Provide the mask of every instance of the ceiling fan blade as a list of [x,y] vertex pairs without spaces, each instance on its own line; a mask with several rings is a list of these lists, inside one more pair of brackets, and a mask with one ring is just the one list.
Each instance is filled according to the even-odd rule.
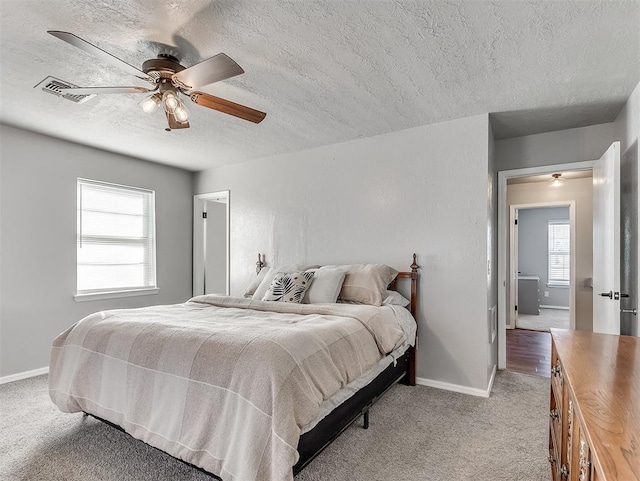
[[266,116],[266,113],[220,98],[200,92],[195,92],[190,95],[191,100],[196,104],[234,116],[246,120],[256,123],[260,123]]
[[172,79],[178,83],[182,87],[188,90],[201,87],[206,85],[233,77],[244,73],[244,70],[233,60],[223,53],[217,55],[192,66],[173,75]]
[[82,50],[95,56],[100,59],[117,67],[139,78],[155,84],[154,79],[138,69],[90,43],[71,33],[59,31],[48,31],[48,33]]
[[181,123],[177,122],[174,115],[171,113],[165,111],[170,130],[178,129],[182,129],[189,128],[190,126],[188,121],[186,122]]
[[147,93],[155,91],[157,89],[148,89],[143,87],[131,86],[127,86],[125,87],[84,87],[60,89],[62,94],[71,95],[83,95],[106,94],[117,94],[140,93]]

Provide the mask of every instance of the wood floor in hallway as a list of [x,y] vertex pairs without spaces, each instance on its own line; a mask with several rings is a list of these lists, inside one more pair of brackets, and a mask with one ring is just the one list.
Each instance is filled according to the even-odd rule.
[[550,377],[551,350],[551,337],[549,332],[534,331],[521,329],[507,329],[506,334],[506,370],[545,377]]

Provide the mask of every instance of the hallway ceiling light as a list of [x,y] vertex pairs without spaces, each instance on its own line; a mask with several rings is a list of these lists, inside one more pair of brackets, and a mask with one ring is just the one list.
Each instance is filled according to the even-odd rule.
[[552,174],[552,179],[549,180],[551,188],[552,187],[560,187],[564,185],[565,183],[565,179],[561,177],[562,173],[556,173]]

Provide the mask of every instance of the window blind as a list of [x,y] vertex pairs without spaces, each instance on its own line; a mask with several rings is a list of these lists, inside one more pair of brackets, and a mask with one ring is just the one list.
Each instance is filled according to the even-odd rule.
[[569,285],[570,277],[570,226],[568,221],[550,221],[548,224],[548,284]]
[[155,200],[153,191],[83,179],[77,179],[77,293],[81,294],[152,288],[156,288],[155,243]]

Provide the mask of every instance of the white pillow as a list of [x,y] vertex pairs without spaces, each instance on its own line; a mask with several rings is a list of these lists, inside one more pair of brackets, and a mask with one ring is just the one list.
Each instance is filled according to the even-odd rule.
[[267,268],[263,268],[261,272],[266,271],[259,285],[251,297],[257,300],[262,300],[277,273],[282,272],[307,271],[306,270],[320,267],[317,265],[308,265],[292,264],[294,265],[289,265]]
[[261,283],[265,276],[269,270],[269,268],[263,267],[255,278],[254,278],[246,289],[243,297],[248,298],[252,297],[258,287]]
[[342,269],[322,268],[314,270],[315,274],[313,282],[308,289],[302,302],[314,304],[323,303],[336,303],[339,294],[346,275],[346,270]]
[[386,290],[387,296],[383,301],[381,305],[399,305],[403,307],[407,307],[410,303],[410,300],[407,299],[398,292],[396,291]]
[[307,290],[314,279],[314,271],[309,271],[301,272],[278,272],[271,283],[265,295],[262,300],[267,301],[294,303],[301,303]]

